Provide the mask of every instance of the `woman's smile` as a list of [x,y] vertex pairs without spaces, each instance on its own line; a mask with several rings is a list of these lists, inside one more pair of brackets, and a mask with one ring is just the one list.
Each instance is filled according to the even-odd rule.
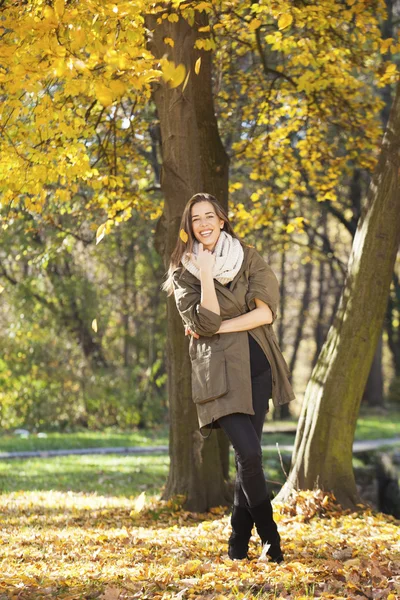
[[198,242],[202,242],[206,249],[212,252],[218,240],[221,230],[224,225],[224,221],[218,217],[212,204],[207,201],[202,201],[195,204],[192,208],[192,214],[191,212],[193,233]]

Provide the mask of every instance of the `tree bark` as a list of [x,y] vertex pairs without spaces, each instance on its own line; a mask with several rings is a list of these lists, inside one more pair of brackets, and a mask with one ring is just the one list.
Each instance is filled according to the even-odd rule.
[[352,466],[352,447],[359,406],[381,330],[388,299],[388,293],[400,240],[400,183],[399,179],[400,155],[400,87],[399,83],[381,149],[380,157],[357,228],[350,256],[347,273],[337,313],[307,387],[296,438],[291,470],[287,481],[278,496],[281,501],[287,498],[293,488],[302,489],[312,489],[317,486],[334,493],[338,501],[345,507],[353,507],[359,501]]
[[[228,174],[229,160],[220,139],[213,104],[211,68],[211,53],[193,48],[196,40],[203,35],[197,29],[207,25],[207,18],[204,12],[195,14],[195,24],[191,26],[179,16],[179,22],[171,23],[166,19],[158,25],[154,16],[146,17],[147,26],[153,31],[149,46],[155,57],[162,57],[165,53],[176,65],[184,64],[189,75],[185,90],[182,85],[172,89],[164,83],[157,84],[154,90],[154,98],[160,122],[162,149],[161,188],[165,199],[164,214],[158,229],[158,234],[165,234],[165,242],[157,240],[157,248],[162,251],[166,268],[177,239],[180,220],[185,204],[194,193],[203,192],[212,193],[226,208],[228,196]],[[174,297],[170,296],[167,301],[167,356],[170,427],[169,451],[170,455],[170,469],[163,499],[179,494],[186,496],[185,507],[189,510],[204,512],[213,506],[230,503],[232,499],[231,489],[226,480],[229,442],[222,430],[215,432],[205,441],[200,434],[196,410],[191,395],[191,371],[188,350],[188,341],[185,337],[182,323],[175,304]],[[164,44],[164,37],[173,38],[174,48]],[[197,75],[193,67],[201,57],[200,71]]]

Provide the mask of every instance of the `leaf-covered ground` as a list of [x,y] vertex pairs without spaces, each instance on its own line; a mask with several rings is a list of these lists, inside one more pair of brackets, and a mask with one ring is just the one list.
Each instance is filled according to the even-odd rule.
[[261,549],[255,529],[251,544],[249,561],[231,561],[227,555],[227,541],[230,531],[229,516],[223,506],[205,514],[191,513],[182,509],[180,497],[168,502],[159,500],[157,496],[146,498],[144,493],[135,498],[55,491],[32,492],[5,493],[0,498],[1,524],[0,565],[0,599],[22,600],[53,597],[65,600],[82,598],[102,600],[192,598],[216,599],[233,598],[304,598],[383,599],[394,600],[400,598],[400,547],[399,522],[390,517],[375,513],[361,506],[358,512],[341,511],[332,498],[319,491],[297,494],[288,504],[275,506],[275,514],[281,533],[286,561],[280,565],[258,561]]

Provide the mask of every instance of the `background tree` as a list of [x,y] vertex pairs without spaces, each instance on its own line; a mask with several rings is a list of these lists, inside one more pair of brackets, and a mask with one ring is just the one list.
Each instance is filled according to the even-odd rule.
[[352,446],[360,402],[380,333],[388,299],[388,293],[400,240],[400,223],[398,217],[400,210],[399,176],[400,158],[400,84],[399,84],[381,149],[381,156],[372,180],[367,200],[357,227],[344,286],[337,313],[308,384],[297,431],[292,467],[287,482],[278,497],[285,498],[293,487],[297,489],[313,489],[316,485],[322,489],[332,491],[343,506],[355,507],[358,497],[352,467]]

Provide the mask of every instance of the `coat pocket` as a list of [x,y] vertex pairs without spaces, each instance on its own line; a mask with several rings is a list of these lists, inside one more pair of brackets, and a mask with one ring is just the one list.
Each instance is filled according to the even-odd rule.
[[228,390],[226,367],[226,358],[223,350],[215,351],[210,355],[198,357],[192,360],[192,398],[195,404],[202,404],[216,399],[226,394]]

